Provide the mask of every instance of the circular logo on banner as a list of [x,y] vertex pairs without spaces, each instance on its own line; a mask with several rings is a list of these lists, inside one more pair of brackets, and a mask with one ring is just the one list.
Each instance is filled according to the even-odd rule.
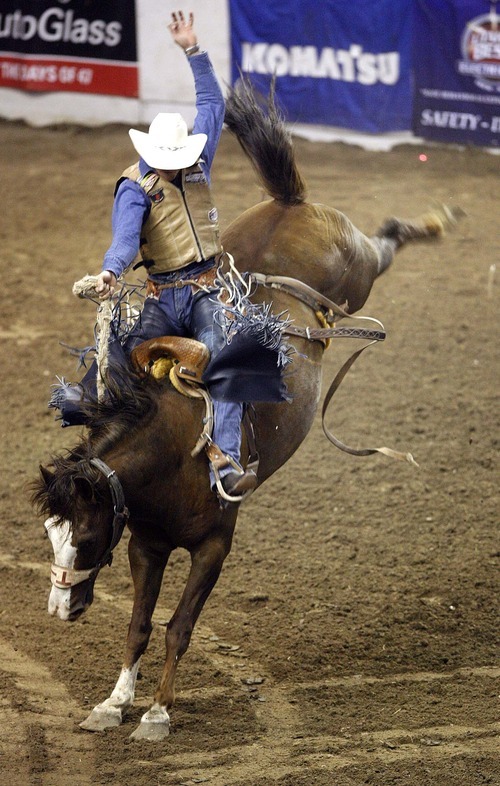
[[500,92],[500,17],[496,12],[496,3],[494,3],[495,9],[484,15],[474,18],[468,22],[463,34],[461,47],[463,59],[458,64],[458,70],[461,74],[473,77],[477,86],[485,90]]

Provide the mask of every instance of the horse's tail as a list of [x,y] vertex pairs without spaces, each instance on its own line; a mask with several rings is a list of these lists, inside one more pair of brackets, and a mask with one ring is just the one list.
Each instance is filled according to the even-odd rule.
[[249,80],[240,79],[236,88],[231,89],[226,100],[225,122],[228,128],[237,138],[241,146],[253,165],[263,185],[270,196],[283,205],[298,205],[305,200],[306,186],[297,167],[290,135],[276,106],[274,98],[274,83],[273,81],[267,102],[259,100]]

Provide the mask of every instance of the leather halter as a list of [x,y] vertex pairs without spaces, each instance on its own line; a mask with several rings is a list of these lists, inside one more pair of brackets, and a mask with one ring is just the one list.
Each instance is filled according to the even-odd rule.
[[113,551],[121,538],[130,513],[126,507],[123,489],[115,471],[111,469],[105,462],[98,458],[92,458],[89,463],[101,472],[107,480],[110,489],[114,511],[114,515],[112,525],[113,529],[110,543],[101,558],[93,568],[80,570],[61,566],[55,564],[51,564],[51,581],[54,586],[63,589],[68,589],[90,578],[95,578],[102,567],[106,564],[111,565],[113,557]]
[[129,517],[129,511],[125,504],[125,499],[122,486],[115,471],[111,469],[105,462],[97,457],[90,459],[90,463],[102,473],[108,482],[114,507],[114,515],[112,524],[113,530],[110,544],[93,570],[97,573],[105,564],[111,565],[114,549],[120,540]]

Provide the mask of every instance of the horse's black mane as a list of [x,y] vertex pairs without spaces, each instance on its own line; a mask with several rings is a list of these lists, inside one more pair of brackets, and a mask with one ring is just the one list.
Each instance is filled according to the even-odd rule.
[[89,393],[82,409],[85,415],[88,431],[77,446],[60,455],[52,456],[46,471],[42,470],[40,476],[32,485],[32,503],[44,514],[54,516],[60,520],[72,520],[74,509],[76,485],[85,481],[90,502],[98,504],[107,492],[102,490],[102,476],[97,469],[90,464],[90,459],[104,453],[126,435],[130,435],[144,420],[156,415],[159,390],[159,384],[149,378],[144,380],[128,369],[114,367],[110,369],[107,378],[107,395],[102,402]]
[[109,368],[106,378],[106,394],[103,400],[99,401],[96,396],[90,394],[83,408],[89,430],[89,439],[94,444],[103,440],[115,444],[125,433],[129,433],[148,415],[153,416],[156,412],[159,386],[151,376],[144,379],[130,369],[119,366],[114,366]]
[[50,464],[45,468],[41,467],[40,477],[31,484],[32,495],[31,500],[40,513],[54,517],[60,521],[66,520],[72,521],[75,506],[77,484],[85,481],[90,501],[97,503],[101,501],[103,497],[98,484],[98,472],[89,462],[91,455],[88,440],[82,440],[80,444],[63,454],[51,457]]

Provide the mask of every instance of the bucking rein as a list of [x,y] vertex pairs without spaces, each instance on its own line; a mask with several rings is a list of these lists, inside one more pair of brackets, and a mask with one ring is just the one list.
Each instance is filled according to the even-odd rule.
[[[399,452],[387,447],[357,449],[347,446],[332,434],[325,424],[326,412],[332,398],[348,371],[362,352],[372,345],[384,340],[386,336],[383,324],[374,317],[350,314],[343,308],[299,280],[289,277],[250,273],[245,283],[235,267],[231,256],[226,254],[230,261],[230,275],[235,276],[250,290],[252,284],[282,291],[293,296],[312,309],[321,328],[302,327],[289,324],[282,330],[284,335],[322,342],[327,349],[333,338],[356,338],[370,342],[349,356],[335,376],[325,396],[321,414],[323,431],[328,440],[339,449],[352,455],[367,456],[377,453],[418,466],[411,453]],[[193,457],[205,449],[215,475],[218,492],[222,498],[232,502],[242,500],[227,495],[221,484],[218,469],[228,460],[212,440],[213,424],[213,407],[212,400],[202,380],[202,374],[210,358],[209,350],[203,343],[191,338],[166,336],[146,340],[131,352],[131,361],[140,375],[151,373],[157,380],[169,374],[170,382],[179,393],[191,398],[203,398],[206,407],[202,431],[191,453]],[[105,373],[108,366],[108,348],[113,316],[111,301],[110,297],[98,305],[96,325],[97,398],[101,401],[105,394]],[[73,294],[81,298],[93,299],[99,297],[95,288],[98,277],[87,275],[73,285]],[[257,472],[259,458],[256,450],[252,421],[247,415],[243,418],[250,454],[249,466]],[[378,330],[360,327],[336,327],[335,318],[367,321],[377,324]],[[194,279],[175,281],[175,286],[193,285],[208,291],[207,287]]]

